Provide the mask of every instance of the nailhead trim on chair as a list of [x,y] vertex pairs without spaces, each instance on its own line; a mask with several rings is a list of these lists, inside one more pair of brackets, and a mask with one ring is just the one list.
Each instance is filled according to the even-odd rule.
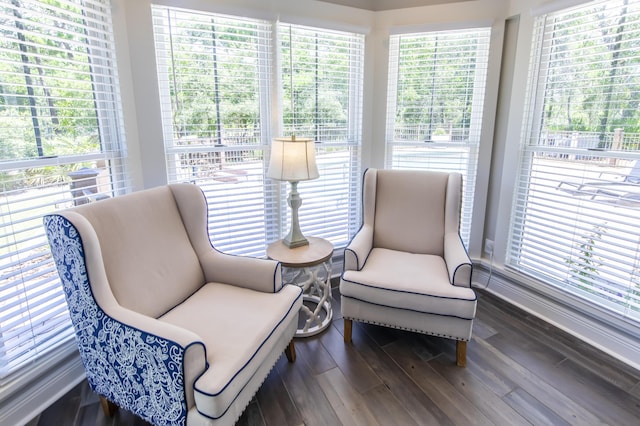
[[[298,300],[302,298],[302,289],[296,287],[299,291],[299,295],[292,303],[284,317],[276,325],[255,351],[251,357],[236,373],[224,386],[220,391],[214,394],[210,394],[198,388],[196,382],[194,385],[194,390],[200,394],[213,397],[214,396],[218,396],[224,392],[224,391],[236,378],[253,360],[262,348],[272,337],[275,331],[281,326],[291,313],[293,308]],[[204,416],[211,419],[218,419],[224,417],[227,412],[241,393],[239,393],[220,416],[215,417],[205,414],[198,408],[199,413]],[[290,341],[286,341],[279,349],[279,353],[283,353]],[[285,324],[285,330],[287,325]]]
[[463,339],[456,337],[448,335],[438,333],[428,332],[421,330],[403,327],[387,324],[379,322],[361,319],[348,317],[343,317],[343,318],[358,322],[365,323],[392,328],[399,329],[412,332],[416,332],[421,334],[430,335],[441,337],[458,341],[470,341],[470,339]]
[[[196,408],[199,414],[209,419],[216,420],[222,419],[228,413],[229,409],[233,406],[236,401],[242,394],[242,392],[240,392],[229,405],[225,411],[221,416],[217,417],[212,417],[202,412]],[[241,416],[246,408],[251,402],[253,397],[247,400],[243,405],[241,410],[236,410],[237,414],[231,423],[235,423]],[[277,361],[282,357],[282,353],[284,353],[284,350],[289,343],[288,343],[280,349],[281,355],[277,358],[276,363],[272,364],[269,370],[269,373],[271,372],[277,363]],[[266,374],[262,380],[257,388],[259,389],[270,374]]]
[[[449,315],[428,311],[414,310],[416,309],[401,308],[394,306],[373,302],[360,298],[349,296],[343,294],[341,297],[359,301],[372,305],[413,312],[438,316],[442,316],[472,321],[475,317],[470,318],[453,315]],[[368,285],[350,281],[343,280],[350,283],[368,286]],[[445,298],[443,299],[458,300],[466,300],[464,299],[457,299]],[[478,299],[468,300],[466,301],[472,302]],[[377,287],[370,286],[370,287],[377,288]],[[431,295],[427,297],[432,297]]]
[[[221,416],[217,417],[212,417],[205,414],[196,408],[199,414],[206,418],[214,420],[218,420],[224,417],[228,413],[230,409],[238,398],[243,393],[239,393],[234,399],[229,406]],[[239,407],[242,409],[236,410],[237,414],[230,423],[235,424],[249,404],[253,400],[250,397],[243,406]],[[260,388],[268,376],[268,373],[259,384],[261,385],[257,387]],[[274,367],[275,367],[275,363],[270,369],[269,374]]]

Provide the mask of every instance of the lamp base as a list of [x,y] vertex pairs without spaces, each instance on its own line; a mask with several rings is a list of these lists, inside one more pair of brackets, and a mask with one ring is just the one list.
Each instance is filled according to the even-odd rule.
[[297,190],[298,181],[291,181],[291,191],[288,197],[288,203],[292,210],[291,221],[291,227],[289,233],[284,237],[283,242],[287,247],[292,248],[301,247],[309,244],[308,240],[305,238],[300,229],[298,215],[298,210],[302,203],[302,201]]
[[295,248],[303,246],[309,245],[309,241],[303,236],[302,239],[293,240],[293,241],[289,240],[289,235],[282,240],[283,244],[287,246],[289,248]]

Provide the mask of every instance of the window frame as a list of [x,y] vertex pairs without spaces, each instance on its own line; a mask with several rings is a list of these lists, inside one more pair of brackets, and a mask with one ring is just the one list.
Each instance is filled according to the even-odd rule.
[[[600,139],[597,147],[585,148],[582,144],[591,144],[588,133],[578,132],[568,136],[571,140],[555,146],[549,145],[550,130],[545,130],[545,100],[547,96],[547,84],[552,75],[549,66],[552,60],[554,37],[548,38],[547,21],[559,16],[569,16],[571,12],[592,9],[602,2],[593,1],[582,5],[551,11],[534,19],[528,79],[518,153],[519,160],[514,176],[515,181],[512,204],[510,208],[509,223],[504,262],[506,270],[522,276],[524,281],[544,294],[569,305],[579,307],[580,311],[622,330],[636,334],[640,328],[640,312],[620,311],[619,303],[606,300],[606,291],[613,291],[614,287],[605,277],[597,278],[602,273],[609,276],[608,265],[598,264],[601,250],[597,245],[613,247],[620,231],[619,222],[615,218],[612,227],[608,220],[604,222],[608,228],[603,230],[598,223],[612,211],[620,210],[617,215],[629,215],[613,205],[605,205],[608,201],[598,195],[583,201],[574,200],[556,206],[553,197],[554,181],[559,180],[559,185],[554,189],[564,189],[569,200],[576,198],[576,187],[580,192],[585,183],[614,181],[624,178],[634,162],[640,162],[640,150],[628,151],[620,147],[616,148],[615,135],[610,131],[613,142]],[[574,245],[572,254],[565,255],[569,279],[573,279],[574,284],[563,283],[560,276],[545,275],[522,262],[516,246],[522,246],[525,232],[530,240],[540,225],[530,225],[528,232],[524,221],[542,220],[542,213],[527,215],[526,209],[543,196],[548,198],[548,204],[565,210],[558,210],[554,222],[559,224],[571,214],[570,209],[577,208],[575,217],[583,217],[584,226],[576,224],[575,232],[583,232],[583,236],[570,239],[559,234],[555,237]],[[543,156],[574,162],[573,168],[542,171]],[[596,284],[599,279],[603,280],[602,294],[590,295],[589,287]],[[600,164],[603,173],[610,173],[611,177],[596,173],[589,163]],[[547,259],[549,271],[558,270],[558,260]],[[580,289],[577,283],[583,279],[585,290]],[[616,254],[602,259],[615,261]],[[628,292],[634,291],[630,282]],[[553,230],[549,229],[549,235],[553,235]],[[568,90],[576,89],[572,85]],[[578,207],[571,207],[578,202]],[[639,257],[636,250],[635,259]]]
[[[442,36],[446,38],[460,36],[476,31],[482,30],[483,34],[482,50],[475,50],[479,65],[473,76],[473,87],[469,117],[470,123],[466,128],[468,132],[469,149],[473,157],[459,172],[463,173],[464,190],[461,218],[461,235],[467,249],[474,245],[478,227],[473,224],[475,217],[481,217],[474,194],[485,186],[480,176],[479,170],[484,152],[487,148],[484,137],[494,129],[488,125],[486,118],[493,112],[491,103],[492,95],[488,90],[492,82],[489,70],[493,65],[491,62],[494,46],[491,39],[495,28],[487,22],[477,22],[463,25],[445,27],[411,28],[411,32],[405,31],[394,31],[390,38],[387,84],[387,111],[384,143],[385,147],[385,166],[389,168],[397,167],[393,156],[394,148],[404,145],[418,149],[425,145],[416,140],[409,143],[397,142],[395,135],[399,73],[398,59],[400,55],[399,43],[402,37],[419,37]],[[456,143],[451,143],[453,138],[449,135],[449,140],[441,142],[432,138],[428,145],[437,148],[455,147]],[[452,171],[450,167],[439,165],[436,157],[429,155],[425,161],[427,165],[435,161],[428,169]],[[424,168],[419,162],[415,162],[410,168]],[[473,174],[472,179],[468,178],[469,171]],[[482,95],[477,99],[473,98],[478,95]]]
[[[342,143],[317,144],[317,154],[320,171],[320,179],[302,183],[299,188],[304,201],[300,211],[300,222],[305,234],[332,239],[336,249],[346,246],[359,227],[359,213],[360,155],[362,139],[362,104],[364,53],[364,35],[351,31],[341,31],[330,28],[312,27],[267,20],[248,18],[199,10],[191,10],[153,5],[152,10],[157,14],[175,11],[213,17],[225,17],[230,20],[238,19],[270,25],[271,41],[263,44],[260,55],[264,61],[264,73],[258,101],[261,105],[260,126],[261,144],[250,148],[262,151],[261,170],[250,171],[248,179],[256,181],[254,190],[262,193],[264,201],[264,226],[249,231],[249,238],[257,241],[250,247],[234,246],[235,242],[228,243],[219,239],[221,228],[233,221],[233,214],[228,214],[224,217],[218,217],[219,210],[216,205],[218,198],[214,194],[214,190],[203,188],[210,204],[209,231],[214,247],[233,254],[265,257],[267,244],[287,234],[290,211],[286,203],[288,184],[270,180],[266,178],[271,137],[278,137],[290,132],[290,127],[286,131],[283,115],[286,82],[282,69],[289,59],[282,54],[282,41],[281,28],[288,27],[317,30],[320,34],[349,34],[360,37],[359,66],[356,71],[350,71],[350,81],[349,100],[359,102],[349,110],[347,124],[347,140]],[[348,210],[346,228],[340,238],[318,232],[316,223],[325,221],[316,214],[325,207],[322,201],[322,187],[328,176],[322,169],[323,165],[322,152],[325,146],[329,149],[346,149],[349,162],[346,191]],[[162,103],[162,109],[167,157],[181,153],[182,148],[174,148],[171,143],[171,131],[168,119],[171,115],[167,100],[169,68],[163,57],[157,59]],[[202,145],[194,149],[205,154],[212,151],[229,152],[235,149]],[[173,171],[169,161],[167,169],[169,182],[183,181]],[[229,231],[229,238],[233,239],[234,231]],[[359,83],[359,87],[353,88],[354,81]],[[309,231],[305,231],[305,226],[311,227]],[[354,72],[360,72],[356,78]],[[307,134],[298,134],[300,138]]]
[[[110,4],[103,0],[72,1],[66,0],[57,4],[25,2],[6,6],[8,15],[15,17],[19,46],[12,51],[21,57],[22,66],[14,69],[3,67],[10,96],[29,96],[32,127],[38,122],[38,131],[30,129],[38,147],[36,156],[20,155],[16,158],[8,157],[0,161],[0,174],[14,178],[16,189],[5,189],[6,207],[2,209],[3,222],[10,230],[2,233],[2,302],[10,302],[0,317],[8,314],[3,328],[11,344],[4,347],[4,339],[0,340],[2,394],[28,381],[70,353],[75,347],[73,327],[69,318],[64,295],[50,251],[42,221],[42,215],[100,199],[130,192],[118,72]],[[23,85],[11,83],[8,78],[30,74],[41,80],[22,95],[21,88],[28,87],[28,79],[23,78]],[[20,102],[3,104],[1,109],[10,118],[19,118]],[[56,37],[48,45],[40,31],[56,31]],[[83,145],[78,137],[95,138],[97,142]],[[69,86],[69,75],[74,76],[82,87]],[[12,39],[7,37],[5,54],[10,55]],[[51,18],[67,25],[58,27],[50,23]],[[10,63],[10,57],[4,56],[5,65]],[[88,171],[77,168],[82,166],[93,168]],[[21,349],[9,353],[12,346]],[[65,55],[66,61],[62,61],[60,55]]]

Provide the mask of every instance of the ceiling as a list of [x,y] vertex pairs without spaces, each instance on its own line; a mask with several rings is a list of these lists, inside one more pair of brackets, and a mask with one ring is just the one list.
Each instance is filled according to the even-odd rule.
[[373,11],[378,11],[407,8],[412,7],[456,3],[470,0],[318,0],[320,1],[347,6]]

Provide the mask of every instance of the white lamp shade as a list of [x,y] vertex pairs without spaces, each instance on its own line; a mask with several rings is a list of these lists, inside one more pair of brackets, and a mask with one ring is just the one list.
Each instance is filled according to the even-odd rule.
[[313,139],[291,137],[293,138],[275,138],[272,142],[271,153],[267,177],[278,180],[294,182],[319,178],[319,174],[315,158],[315,147]]

